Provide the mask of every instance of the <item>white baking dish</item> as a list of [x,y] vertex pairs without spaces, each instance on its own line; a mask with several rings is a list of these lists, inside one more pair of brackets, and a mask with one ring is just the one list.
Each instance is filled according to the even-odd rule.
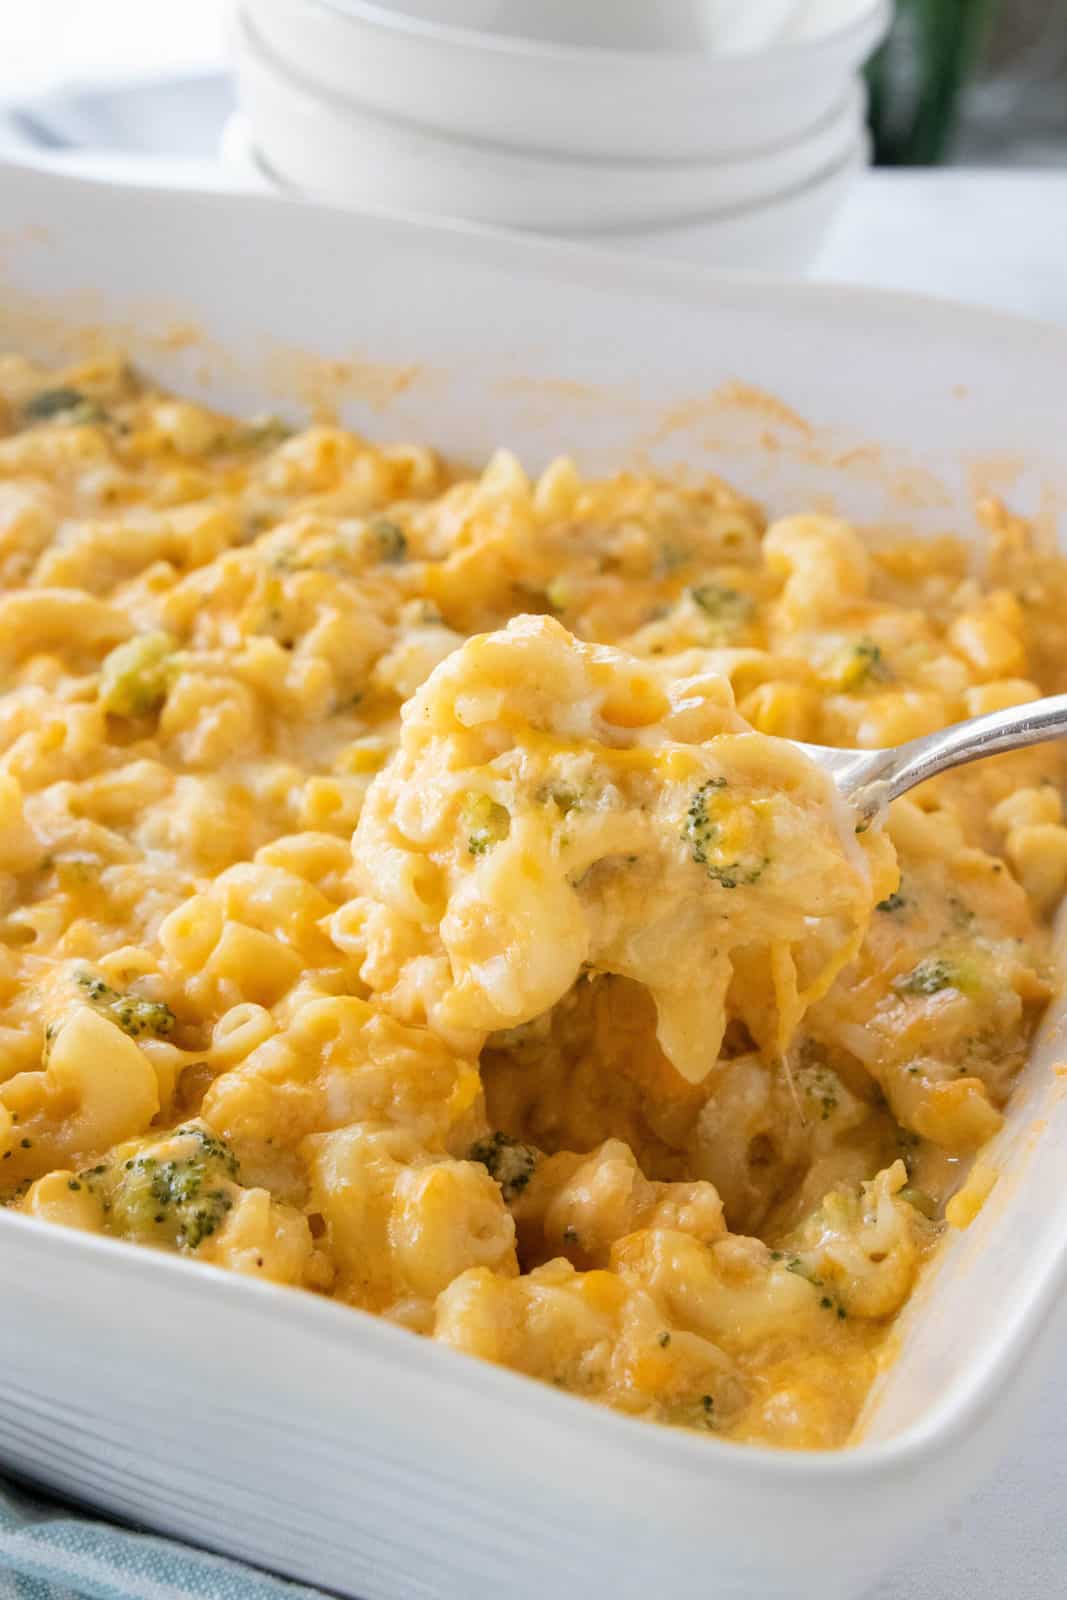
[[[1067,1187],[1061,1179],[1067,1104],[1051,1064],[1063,1056],[1063,1007],[1046,1029],[994,1158],[1005,1174],[969,1233],[953,1238],[904,1325],[900,1356],[875,1400],[863,1444],[840,1455],[782,1455],[634,1423],[326,1302],[0,1211],[0,1466],[132,1519],[368,1600],[465,1600],[498,1588],[512,1597],[829,1597],[854,1595],[993,1460],[1016,1418],[1015,1386],[1067,1272]],[[475,459],[505,440],[534,463],[572,447],[585,467],[646,458],[719,468],[775,505],[831,501],[857,516],[967,528],[971,491],[993,482],[1050,518],[1067,500],[1064,333],[939,303],[875,293],[736,279],[465,228],[359,217],[260,197],[155,193],[0,168],[0,343],[51,356],[77,347],[85,323],[109,325],[153,376],[229,406],[275,407],[284,393],[337,391],[349,422],[375,436],[418,436]]]

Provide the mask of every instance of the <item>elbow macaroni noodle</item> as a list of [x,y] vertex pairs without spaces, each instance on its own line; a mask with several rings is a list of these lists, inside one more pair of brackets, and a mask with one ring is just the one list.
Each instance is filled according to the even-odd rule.
[[236,421],[142,387],[117,359],[52,376],[6,356],[0,375],[0,1201],[33,1217],[130,1240],[317,1293],[632,1415],[764,1444],[827,1447],[847,1442],[899,1312],[936,1242],[971,1155],[994,1134],[1049,992],[1049,918],[1067,883],[1062,751],[1045,746],[946,775],[892,807],[886,825],[861,834],[825,779],[781,738],[874,747],[1067,686],[1063,616],[1067,569],[1020,519],[990,503],[981,574],[961,539],[888,539],[808,514],[774,522],[718,480],[687,488],[646,476],[587,482],[562,458],[533,482],[506,452],[466,479],[421,447],[376,447],[337,427]]

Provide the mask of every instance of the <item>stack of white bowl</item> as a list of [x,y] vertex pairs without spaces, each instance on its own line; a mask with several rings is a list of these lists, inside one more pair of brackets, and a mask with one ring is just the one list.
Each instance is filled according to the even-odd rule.
[[854,175],[868,160],[861,66],[888,28],[889,0],[386,0],[234,0],[231,37],[248,153],[263,175],[281,187],[367,210],[417,212],[614,244],[732,267],[801,271],[815,253]]

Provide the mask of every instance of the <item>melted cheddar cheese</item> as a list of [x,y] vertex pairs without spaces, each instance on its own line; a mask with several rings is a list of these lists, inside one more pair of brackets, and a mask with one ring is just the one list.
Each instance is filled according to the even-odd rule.
[[237,421],[142,386],[117,359],[51,376],[12,356],[0,360],[0,1198],[25,1213],[328,1295],[420,1334],[634,1415],[744,1440],[823,1448],[844,1443],[970,1155],[994,1134],[1048,993],[1048,916],[1067,883],[1062,752],[1049,746],[949,774],[892,807],[886,825],[861,834],[824,777],[783,740],[878,747],[1065,686],[1064,567],[1021,521],[990,505],[982,564],[961,539],[883,541],[828,517],[792,516],[767,526],[759,508],[714,479],[690,488],[631,474],[589,483],[563,458],[533,481],[503,452],[476,478],[455,475],[428,448],[375,446],[338,427]]

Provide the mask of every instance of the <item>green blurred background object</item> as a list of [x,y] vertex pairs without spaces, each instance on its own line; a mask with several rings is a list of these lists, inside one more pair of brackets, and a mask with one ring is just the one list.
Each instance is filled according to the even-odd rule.
[[870,121],[876,165],[934,165],[948,158],[963,91],[979,61],[999,0],[898,0],[891,34],[869,65]]

